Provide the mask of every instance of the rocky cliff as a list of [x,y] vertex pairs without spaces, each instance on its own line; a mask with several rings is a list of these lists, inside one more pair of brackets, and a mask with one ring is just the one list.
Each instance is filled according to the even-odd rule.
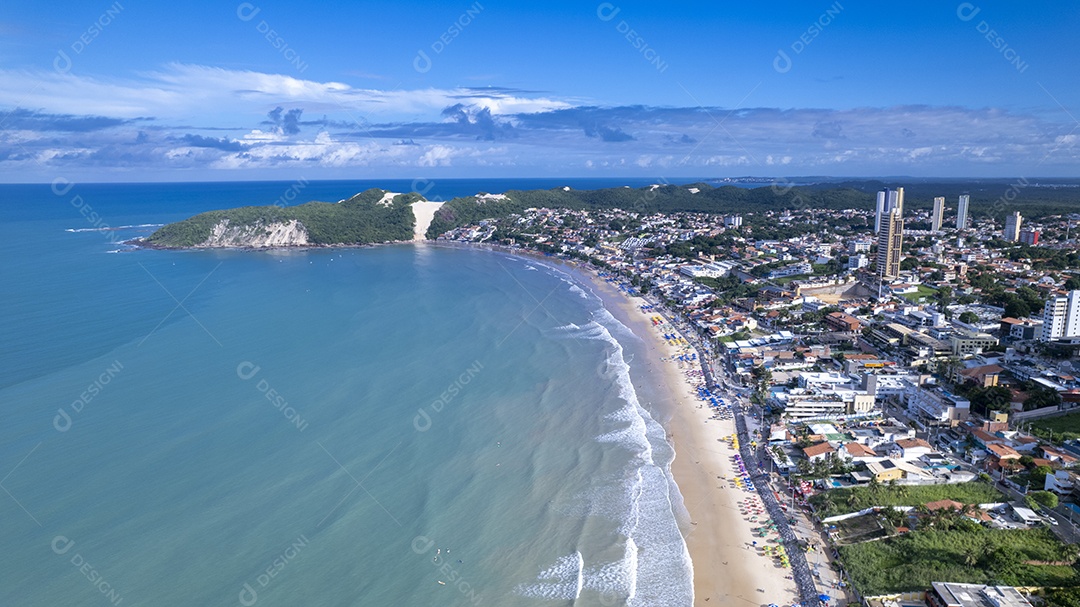
[[305,246],[311,244],[306,227],[297,220],[260,224],[240,225],[231,223],[227,217],[213,226],[209,238],[203,243],[196,245],[197,248],[251,247],[256,248],[294,246]]

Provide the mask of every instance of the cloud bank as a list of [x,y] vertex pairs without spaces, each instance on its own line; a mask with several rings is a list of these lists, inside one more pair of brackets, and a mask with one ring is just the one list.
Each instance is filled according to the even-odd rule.
[[602,171],[662,175],[795,174],[875,175],[888,174],[994,176],[1075,174],[1078,157],[1076,125],[998,109],[945,106],[907,106],[830,109],[813,108],[600,106],[540,92],[503,88],[472,88],[400,90],[363,89],[336,82],[320,82],[281,75],[184,64],[172,64],[121,81],[66,74],[0,70],[0,175],[48,176],[59,171],[181,170],[198,175],[259,169],[290,168],[318,178],[320,171],[357,171],[374,176],[396,177],[436,169],[469,175],[586,174]]

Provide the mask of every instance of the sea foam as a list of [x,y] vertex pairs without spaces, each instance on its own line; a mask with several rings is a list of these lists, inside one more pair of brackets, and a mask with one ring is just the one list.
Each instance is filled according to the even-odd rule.
[[[623,543],[623,556],[619,561],[592,563],[587,555],[576,552],[582,559],[581,580],[574,598],[584,589],[600,593],[605,600],[618,599],[631,606],[689,605],[693,602],[692,567],[687,548],[677,523],[675,509],[681,500],[670,474],[670,465],[673,454],[663,428],[640,403],[630,375],[631,366],[625,360],[622,344],[612,335],[612,330],[625,334],[633,334],[604,308],[599,306],[590,322],[574,330],[571,325],[558,328],[562,338],[600,340],[609,345],[604,375],[610,377],[623,406],[603,416],[603,421],[612,428],[596,436],[597,441],[621,446],[630,456],[624,473],[615,478],[598,478],[596,488],[581,499],[588,503],[587,514],[603,516],[617,522],[617,535]],[[565,557],[539,575],[536,583],[519,587],[520,595],[569,601],[572,572]],[[564,513],[581,512],[582,508],[567,508]]]

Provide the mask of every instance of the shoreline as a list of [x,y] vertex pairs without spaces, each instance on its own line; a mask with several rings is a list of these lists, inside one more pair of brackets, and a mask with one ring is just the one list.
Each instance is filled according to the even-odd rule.
[[428,241],[432,244],[455,248],[486,250],[551,262],[569,269],[577,279],[585,281],[601,299],[604,307],[642,341],[648,353],[649,364],[631,364],[632,380],[644,382],[658,390],[659,407],[667,416],[662,423],[676,455],[669,469],[682,499],[683,511],[691,517],[683,533],[690,556],[693,577],[694,605],[743,604],[764,607],[769,604],[796,605],[802,601],[790,568],[784,568],[762,548],[781,544],[775,531],[761,537],[753,530],[767,523],[768,514],[753,512],[761,502],[757,492],[736,486],[738,450],[729,439],[738,432],[734,419],[714,419],[714,412],[698,396],[686,372],[696,369],[700,374],[701,362],[681,370],[672,359],[683,351],[663,338],[663,333],[683,334],[668,322],[655,327],[649,319],[659,312],[643,313],[639,306],[649,303],[642,297],[629,295],[614,287],[600,276],[598,269],[576,260],[547,255],[528,249],[481,243],[459,243],[451,241]]
[[664,424],[676,455],[670,469],[689,517],[689,527],[683,534],[691,557],[695,605],[717,605],[711,601],[744,602],[761,607],[768,604],[788,605],[800,603],[798,590],[787,569],[781,568],[773,558],[764,554],[762,548],[776,533],[760,538],[751,530],[766,522],[767,515],[752,515],[745,505],[760,502],[757,493],[736,487],[734,479],[739,474],[733,459],[738,452],[727,439],[736,433],[734,419],[713,419],[714,412],[697,396],[686,375],[686,371],[700,368],[700,364],[682,370],[670,359],[682,350],[662,338],[663,332],[682,334],[668,323],[653,327],[649,319],[659,313],[644,314],[639,306],[647,303],[643,298],[630,296],[615,289],[592,270],[579,264],[569,264],[593,286],[611,312],[645,343],[651,361],[666,358],[666,362],[636,367],[637,379],[650,382],[660,388],[668,401],[662,405],[670,416]]
[[[642,341],[649,363],[631,363],[631,376],[636,388],[641,381],[656,392],[661,423],[676,454],[669,468],[682,502],[682,516],[675,510],[690,558],[694,605],[718,605],[715,601],[747,603],[756,607],[799,604],[800,597],[791,573],[761,549],[766,545],[777,546],[775,531],[763,538],[752,530],[766,523],[767,513],[756,513],[760,499],[755,492],[736,486],[738,449],[729,440],[736,432],[734,418],[716,419],[714,413],[698,396],[686,372],[695,369],[700,375],[700,361],[680,369],[673,359],[683,350],[663,338],[662,333],[683,334],[667,322],[655,327],[649,320],[659,312],[643,313],[639,306],[649,303],[643,298],[620,291],[597,274],[600,270],[578,260],[546,255],[530,249],[492,244],[429,240],[386,242],[363,245],[314,245],[275,247],[237,247],[230,250],[258,251],[339,248],[362,248],[392,245],[427,245],[446,248],[484,250],[552,263],[568,270],[602,299],[602,305]],[[144,245],[140,248],[171,249]],[[186,249],[211,250],[205,246]]]
[[683,351],[663,338],[663,333],[683,334],[668,322],[655,327],[649,319],[658,312],[643,313],[639,306],[649,303],[643,298],[624,293],[599,276],[597,269],[575,260],[546,255],[532,250],[474,243],[445,243],[451,248],[481,249],[549,261],[570,269],[577,278],[586,282],[601,299],[604,307],[642,341],[648,353],[649,364],[631,364],[632,380],[646,383],[658,390],[659,407],[666,416],[662,423],[675,453],[670,470],[681,497],[683,510],[689,517],[688,525],[680,525],[690,556],[693,578],[694,606],[740,603],[756,606],[800,604],[801,599],[790,568],[784,568],[762,548],[779,544],[776,532],[760,537],[753,530],[767,522],[767,513],[756,514],[753,510],[760,501],[757,492],[736,486],[738,450],[729,439],[737,432],[734,419],[714,419],[714,412],[696,394],[686,371],[701,370],[700,363],[680,369],[672,359]]

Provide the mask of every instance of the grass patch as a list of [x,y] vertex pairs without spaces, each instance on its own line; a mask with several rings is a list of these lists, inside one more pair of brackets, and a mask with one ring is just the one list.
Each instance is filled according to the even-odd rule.
[[773,283],[774,283],[780,286],[783,286],[797,280],[806,280],[812,277],[808,274],[799,274],[795,275],[782,277],[771,279]]
[[913,302],[917,302],[923,298],[931,298],[936,293],[936,289],[931,288],[924,285],[919,285],[916,292],[912,293],[902,294],[903,297]]
[[1080,438],[1080,412],[1075,412],[1060,416],[1039,419],[1031,421],[1031,427],[1034,434],[1042,438],[1048,439],[1053,431],[1054,441],[1072,440],[1070,439]]
[[858,511],[871,506],[915,506],[944,499],[954,500],[966,504],[989,503],[1003,501],[1003,495],[990,484],[979,480],[965,483],[918,486],[895,486],[879,485],[875,487],[864,486],[834,489],[814,495],[809,499],[823,518],[835,515]]
[[973,529],[945,531],[918,531],[885,540],[838,547],[842,560],[855,587],[864,596],[929,588],[932,582],[944,580],[961,583],[1064,587],[1080,585],[1080,577],[1072,565],[1031,565],[1024,561],[1074,561],[1077,548],[1061,543],[1048,529],[1007,530],[992,530],[972,525]]

